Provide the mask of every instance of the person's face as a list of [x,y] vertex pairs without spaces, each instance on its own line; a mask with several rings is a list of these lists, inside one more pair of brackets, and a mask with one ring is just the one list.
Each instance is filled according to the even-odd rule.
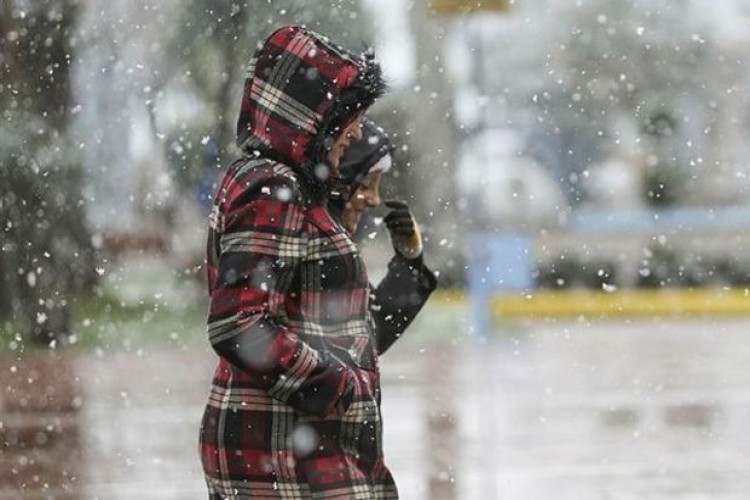
[[346,229],[352,234],[354,233],[362,215],[365,210],[377,208],[380,204],[379,188],[382,175],[382,171],[376,171],[368,174],[354,192],[350,199],[347,203],[343,213],[343,219]]
[[362,139],[362,121],[363,113],[359,113],[355,120],[345,127],[337,137],[327,154],[327,159],[330,167],[337,173],[341,158],[348,147],[352,144],[357,142]]

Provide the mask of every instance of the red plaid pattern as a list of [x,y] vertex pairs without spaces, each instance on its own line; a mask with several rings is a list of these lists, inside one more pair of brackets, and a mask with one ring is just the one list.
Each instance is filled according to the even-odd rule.
[[[243,102],[242,112],[251,114],[249,141],[261,141],[272,148],[292,166],[265,158],[244,157],[227,171],[219,188],[209,220],[208,275],[210,296],[208,337],[220,357],[201,427],[200,450],[210,498],[287,498],[398,499],[396,487],[383,459],[379,375],[369,313],[369,289],[367,275],[356,246],[346,232],[324,207],[310,202],[297,171],[305,148],[330,106],[329,94],[356,78],[356,69],[347,56],[309,32],[287,27],[273,34],[258,54]],[[303,84],[313,87],[305,92],[285,92]],[[309,79],[308,69],[313,68],[322,78]],[[291,98],[305,94],[307,101]]]
[[297,27],[284,27],[271,34],[262,50],[255,55],[249,64],[238,124],[239,147],[246,150],[261,148],[277,153],[277,160],[291,166],[298,166],[304,162],[307,148],[319,129],[323,119],[331,110],[342,90],[352,84],[359,72],[359,62],[345,51],[319,35]]

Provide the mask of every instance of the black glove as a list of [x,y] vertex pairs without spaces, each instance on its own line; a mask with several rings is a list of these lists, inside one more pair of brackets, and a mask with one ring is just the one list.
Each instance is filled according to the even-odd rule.
[[416,221],[410,211],[407,203],[399,200],[387,200],[384,205],[392,210],[385,216],[384,221],[386,226],[389,231],[393,247],[399,254],[408,259],[414,259],[419,257],[422,253],[423,248],[420,230]]

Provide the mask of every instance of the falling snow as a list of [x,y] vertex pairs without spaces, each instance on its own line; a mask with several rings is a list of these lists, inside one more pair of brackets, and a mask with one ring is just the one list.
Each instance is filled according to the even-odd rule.
[[[255,248],[262,257],[251,271],[240,258],[216,271],[227,287],[251,287],[280,318],[288,314],[275,291],[300,279],[297,252],[320,241],[295,239],[299,227],[316,227],[367,269],[333,269],[319,275],[322,282],[356,275],[373,283],[369,313],[391,323],[401,321],[404,311],[374,300],[378,284],[403,257],[388,225],[387,199],[405,200],[420,231],[424,254],[408,265],[428,265],[441,284],[415,321],[380,361],[386,456],[404,498],[745,498],[749,471],[741,428],[747,405],[747,351],[742,340],[750,325],[750,194],[748,190],[750,106],[750,9],[740,0],[627,0],[467,2],[458,13],[434,13],[453,3],[370,0],[215,2],[207,0],[118,2],[62,0],[48,4],[10,0],[2,7],[0,61],[0,432],[4,445],[0,458],[0,496],[12,498],[104,497],[193,498],[206,494],[195,443],[216,356],[206,338],[206,252]],[[242,153],[235,147],[236,115],[250,56],[262,37],[283,23],[303,24],[355,52],[372,46],[389,84],[389,93],[367,112],[392,142],[393,168],[382,175],[379,206],[367,208],[352,236],[333,220],[294,219],[310,194],[282,183],[259,188],[275,209],[249,208],[241,215],[271,222],[287,216],[293,223],[267,240],[250,231],[239,241],[206,242],[207,225],[220,232],[238,221],[224,215],[224,203],[235,186],[220,186],[222,175]],[[327,445],[306,414],[282,436],[299,461]],[[291,128],[304,128],[303,104],[279,98],[266,106],[289,111]],[[329,297],[320,308],[329,322],[346,316],[351,302]],[[338,173],[330,164],[294,165],[322,183]],[[342,357],[356,370],[362,353],[348,346],[322,358]],[[251,349],[242,354],[262,368],[269,362]],[[318,69],[299,74],[311,86],[322,77]],[[421,306],[420,294],[410,294],[398,307]],[[281,254],[268,259],[265,245],[279,245]],[[335,104],[337,93],[327,87],[320,95]],[[326,290],[303,290],[322,300]],[[262,147],[245,155],[262,158]],[[253,315],[241,310],[240,323]]]

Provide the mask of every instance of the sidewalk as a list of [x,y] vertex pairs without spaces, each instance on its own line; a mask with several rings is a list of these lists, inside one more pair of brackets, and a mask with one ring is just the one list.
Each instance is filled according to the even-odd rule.
[[[382,359],[386,456],[405,500],[476,499],[533,500],[661,499],[690,498],[736,500],[750,498],[750,441],[746,429],[750,406],[750,321],[741,319],[670,321],[644,320],[626,322],[520,322],[502,336],[481,345],[466,340],[430,342],[431,329],[422,324]],[[215,359],[209,349],[180,351],[139,351],[98,356],[94,353],[59,357],[46,367],[40,359],[0,360],[2,387],[0,394],[0,498],[163,499],[203,498],[205,494],[197,451],[198,427]]]

